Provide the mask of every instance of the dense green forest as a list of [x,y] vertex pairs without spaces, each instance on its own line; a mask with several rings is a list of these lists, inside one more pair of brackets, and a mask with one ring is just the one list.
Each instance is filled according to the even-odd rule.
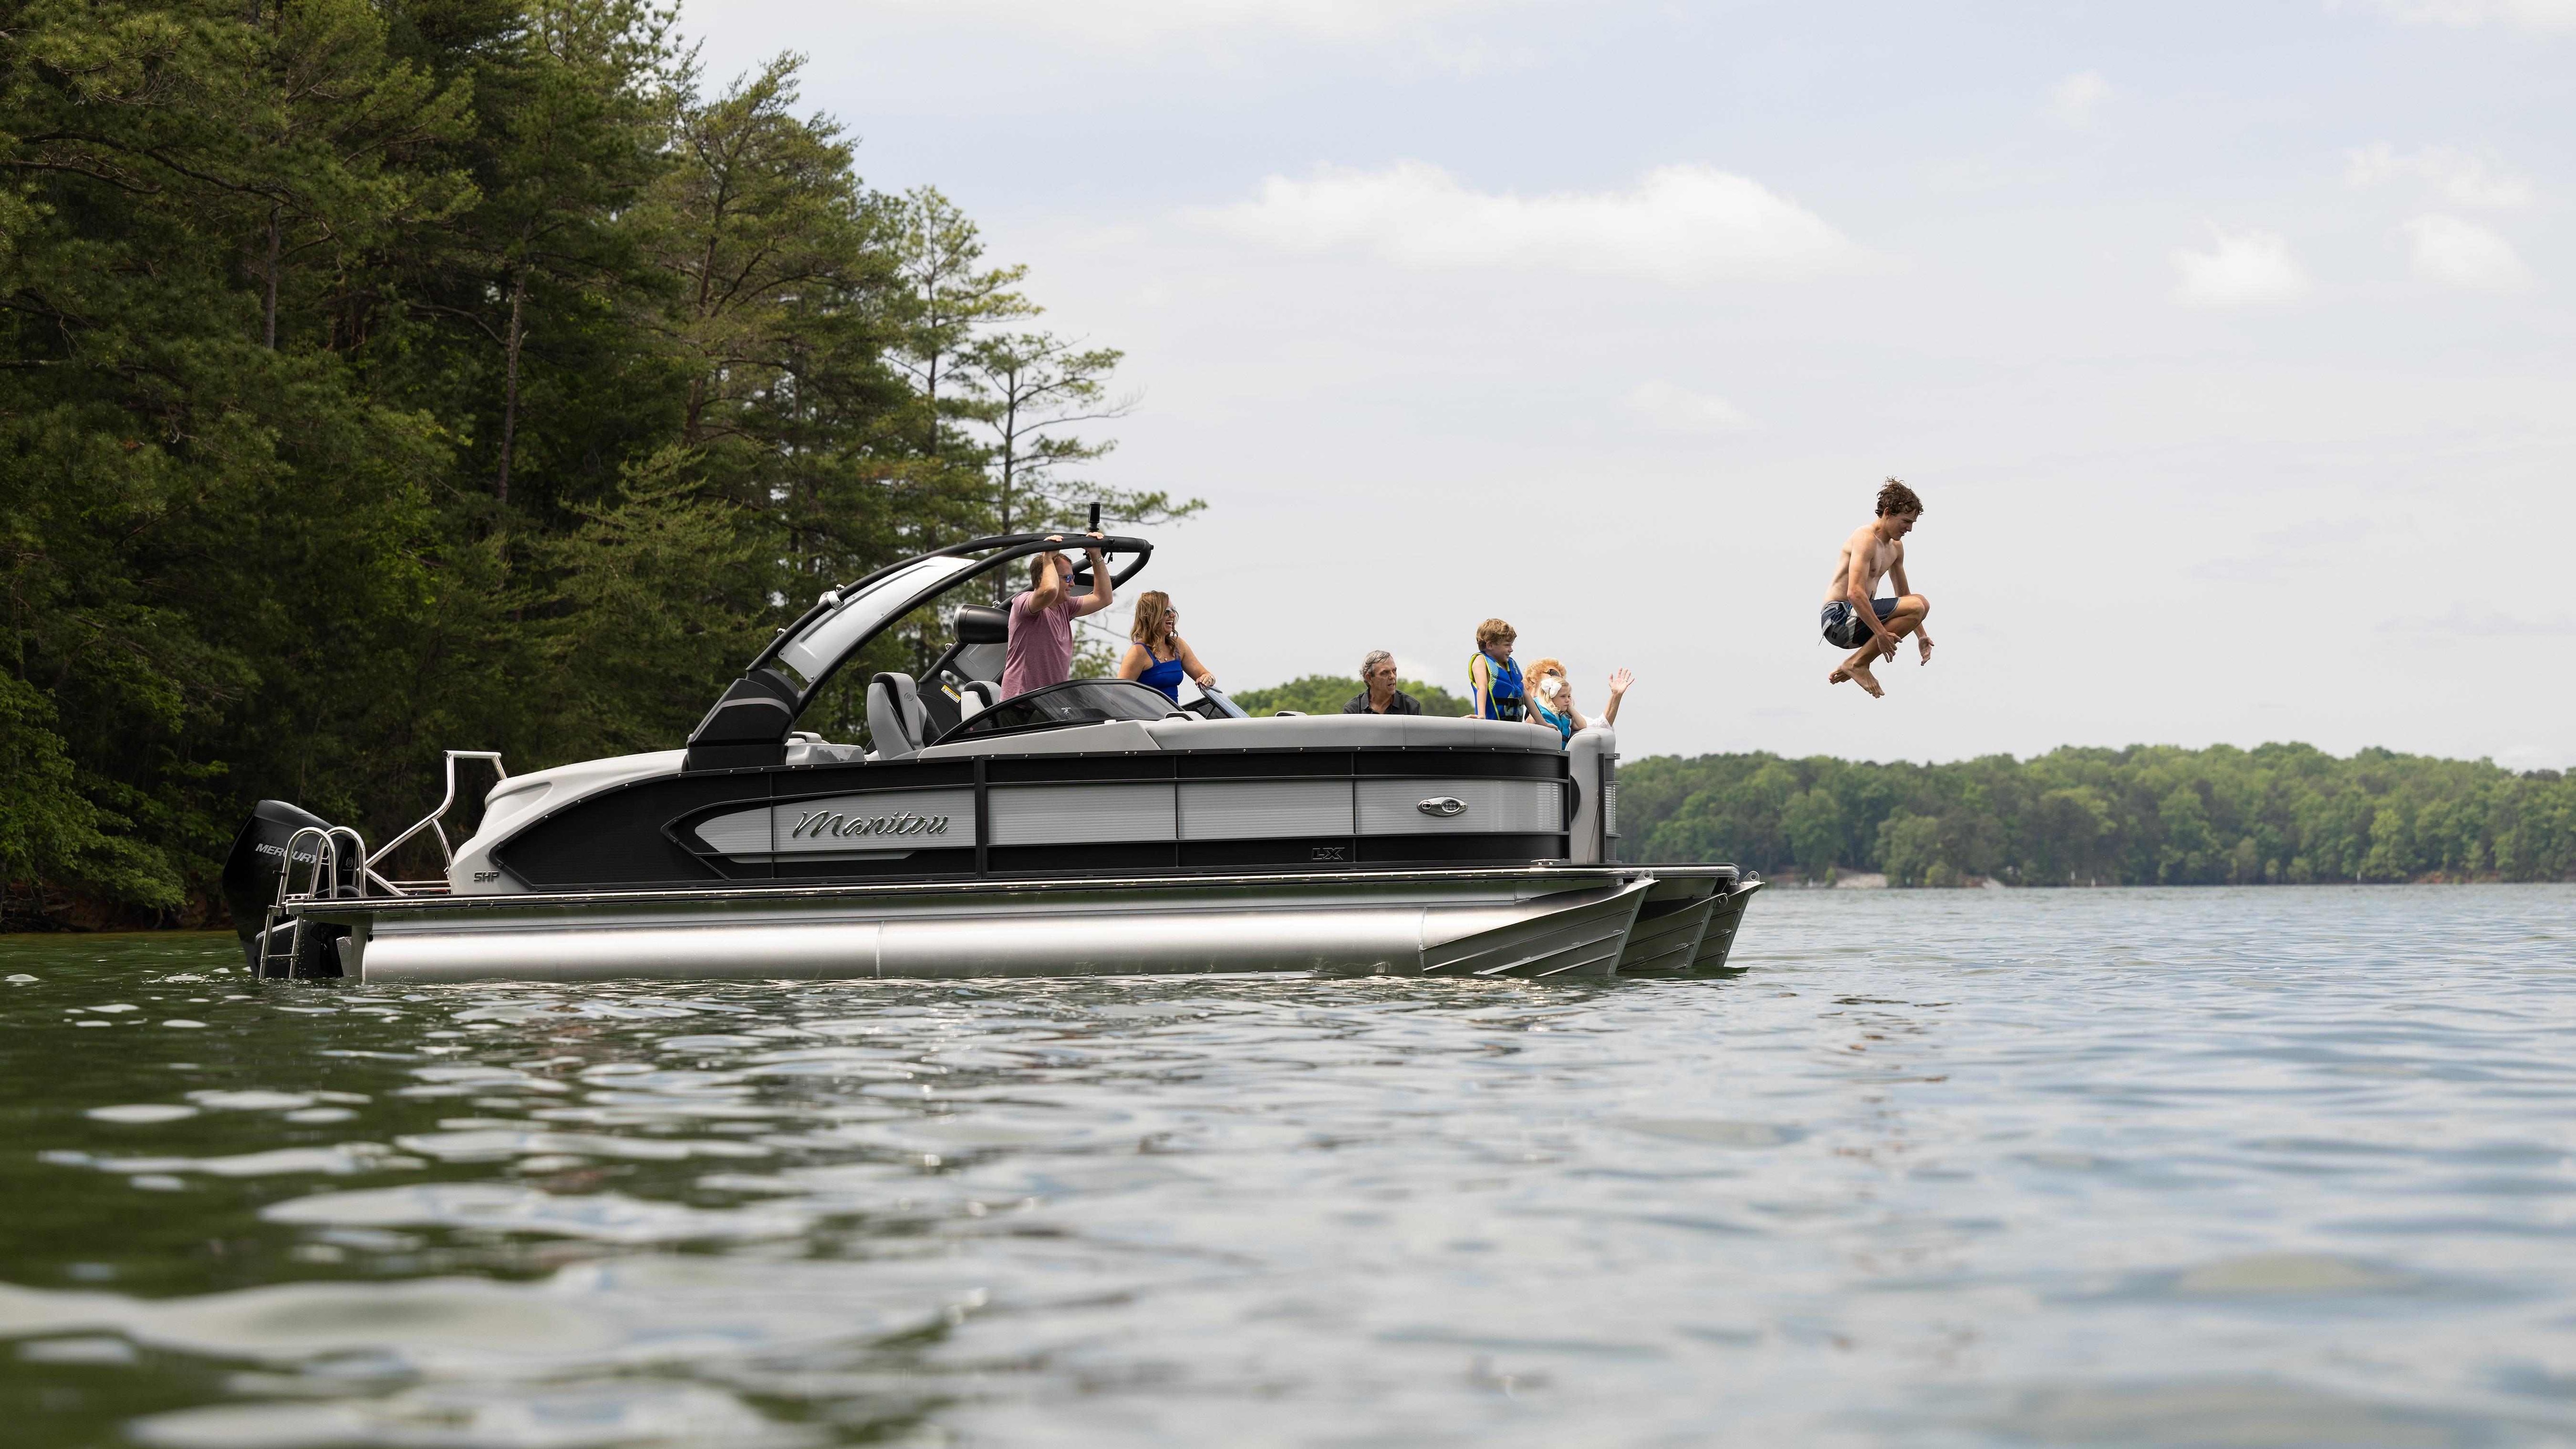
[[440,747],[498,747],[518,769],[678,741],[761,639],[823,588],[901,556],[978,534],[1059,523],[1096,497],[1121,524],[1157,523],[1195,505],[1101,488],[1084,471],[1106,448],[1078,428],[1123,409],[1111,386],[1119,353],[1043,330],[1019,269],[987,261],[974,224],[936,191],[876,192],[853,169],[853,137],[799,106],[794,57],[741,77],[706,77],[673,40],[671,11],[635,0],[0,0],[0,566],[8,588],[0,698],[0,875],[12,919],[192,920],[248,801],[279,795],[380,836],[434,800]]
[[1941,765],[1784,758],[1766,753],[1633,760],[1619,772],[1624,859],[1735,862],[1770,873],[1821,879],[1838,870],[1884,872],[1892,885],[1955,885],[1979,877],[2020,885],[2181,885],[2494,879],[2563,880],[2576,873],[2576,779],[2551,770],[2517,774],[2484,762],[2458,762],[2368,749],[2342,760],[2302,744],[2258,747],[2063,749],[2025,761],[1999,756]]

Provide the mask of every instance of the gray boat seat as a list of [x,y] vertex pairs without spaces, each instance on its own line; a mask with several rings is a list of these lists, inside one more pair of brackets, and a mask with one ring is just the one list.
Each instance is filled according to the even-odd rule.
[[876,758],[887,760],[910,758],[921,750],[928,725],[927,712],[920,699],[916,682],[908,676],[881,672],[873,677],[867,692],[867,710],[870,732]]
[[785,750],[784,764],[790,767],[863,762],[867,754],[863,746],[819,741],[791,740]]
[[969,680],[998,681],[1006,663],[1008,616],[1004,609],[969,605],[960,607],[952,618],[955,647],[950,663],[955,674]]

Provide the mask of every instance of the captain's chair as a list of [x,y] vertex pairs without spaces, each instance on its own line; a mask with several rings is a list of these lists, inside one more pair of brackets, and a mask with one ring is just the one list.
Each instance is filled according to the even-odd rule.
[[867,710],[870,733],[877,758],[887,760],[910,758],[923,747],[929,723],[914,680],[901,674],[880,673],[874,676],[867,690]]
[[[951,619],[956,641],[919,679],[919,693],[930,723],[925,739],[937,739],[998,699],[998,692],[989,686],[1000,678],[1006,664],[1008,621],[1003,609],[968,604],[957,609]],[[979,705],[973,696],[978,682],[987,686]]]

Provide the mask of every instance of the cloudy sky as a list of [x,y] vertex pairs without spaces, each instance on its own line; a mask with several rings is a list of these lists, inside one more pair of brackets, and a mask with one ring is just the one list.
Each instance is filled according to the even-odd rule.
[[[1148,579],[1174,592],[1197,650],[1234,686],[1354,667],[1372,645],[1456,690],[1481,617],[1517,624],[1524,653],[1566,657],[1588,708],[1613,665],[1635,669],[1623,753],[1741,749],[1938,759],[2084,744],[2304,741],[2490,757],[2519,767],[2576,765],[2576,589],[2561,562],[2576,497],[2576,0],[2303,0],[2145,5],[1675,4],[1530,0],[694,0],[683,20],[719,76],[787,48],[811,57],[805,98],[854,130],[871,185],[936,184],[982,223],[996,259],[1022,261],[1055,329],[1128,351],[1124,380],[1143,396],[1106,468],[1118,483],[1204,495],[1205,520],[1167,531]],[[1891,472],[1927,499],[1910,572],[1933,603],[1934,664],[1887,666],[1884,702],[1828,685],[1816,620],[1835,548]]]

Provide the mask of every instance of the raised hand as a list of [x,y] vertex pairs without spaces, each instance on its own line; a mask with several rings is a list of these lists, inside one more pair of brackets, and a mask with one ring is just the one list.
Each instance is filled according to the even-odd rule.
[[1625,668],[1616,669],[1609,677],[1608,688],[1610,697],[1615,699],[1624,695],[1633,683],[1634,677],[1631,671]]

